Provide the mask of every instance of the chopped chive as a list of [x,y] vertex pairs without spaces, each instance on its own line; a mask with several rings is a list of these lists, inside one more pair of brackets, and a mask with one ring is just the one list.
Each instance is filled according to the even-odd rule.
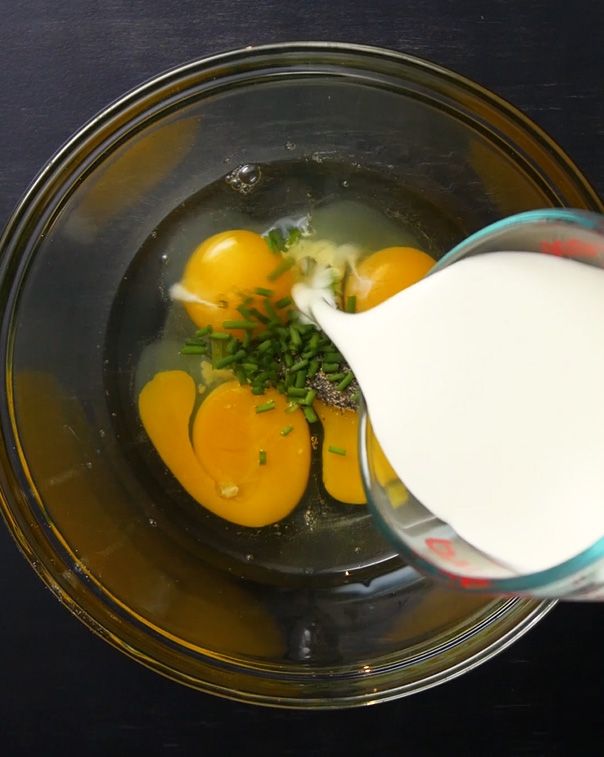
[[242,343],[245,348],[249,347],[251,342],[251,334],[249,330],[246,330],[243,337]]
[[296,377],[294,386],[297,388],[301,388],[305,386],[306,378],[307,375],[306,370],[300,370],[296,372]]
[[289,425],[284,427],[280,430],[280,435],[285,437],[286,436],[293,431],[293,426]]
[[291,372],[292,371],[298,371],[308,366],[308,360],[304,359],[298,361],[290,367]]
[[266,352],[272,346],[272,342],[269,338],[260,343],[257,348],[259,352]]
[[185,340],[185,345],[188,346],[206,346],[206,341],[201,338],[194,337],[190,337]]
[[253,373],[257,371],[258,369],[258,365],[254,363],[249,362],[245,362],[241,364],[243,368],[247,373]]
[[349,370],[344,376],[344,377],[336,387],[339,391],[344,391],[350,384],[354,378],[353,374]]
[[185,345],[180,349],[180,354],[185,355],[202,355],[206,353],[206,348],[201,345],[197,346],[193,345]]
[[285,257],[279,264],[272,272],[267,275],[268,280],[273,281],[277,280],[281,276],[286,272],[294,265],[295,261],[292,257]]
[[350,399],[350,401],[357,404],[360,399],[360,393],[359,391],[355,391],[351,394]]
[[259,453],[259,465],[266,465],[267,461],[267,454],[265,450],[260,448]]
[[276,228],[270,230],[266,236],[266,240],[269,247],[274,253],[282,252],[285,248],[285,240],[283,235],[280,229]]
[[194,333],[196,337],[202,337],[207,335],[211,333],[212,331],[212,327],[213,326],[209,325],[198,330]]
[[256,384],[254,384],[251,390],[253,395],[261,395],[265,393],[265,391],[264,387]]
[[299,241],[302,235],[301,229],[297,227],[293,227],[289,230],[287,238],[285,243],[287,248],[291,247]]
[[299,408],[299,404],[297,402],[293,401],[289,402],[285,410],[286,413],[290,414],[294,412]]
[[238,341],[232,338],[227,344],[226,350],[229,355],[235,354],[238,350],[239,345]]
[[252,329],[256,328],[257,324],[253,321],[249,320],[227,320],[222,323],[223,328],[228,329]]
[[234,354],[225,357],[217,361],[214,368],[219,369],[224,368],[236,362],[245,356],[245,351],[241,350]]
[[348,313],[356,313],[356,295],[349,295],[346,300],[345,311]]
[[282,356],[286,366],[290,369],[293,367],[293,359],[292,355],[288,352],[284,352]]
[[260,413],[267,412],[275,408],[276,405],[275,400],[268,400],[268,401],[259,405],[256,405],[255,409],[256,413]]
[[302,398],[306,396],[307,392],[304,388],[298,387],[289,387],[287,391],[288,396]]
[[252,316],[256,318],[259,321],[264,324],[268,324],[270,319],[262,313],[257,309],[257,308],[253,307],[249,309]]
[[267,297],[271,297],[274,293],[275,292],[271,289],[266,288],[262,287],[256,287],[254,290],[255,293],[261,296]]
[[289,306],[293,304],[293,300],[290,296],[286,296],[276,301],[275,305],[277,309],[282,309]]
[[324,362],[322,365],[322,369],[324,373],[328,374],[337,372],[339,367],[339,364],[334,362],[328,363]]
[[296,347],[299,347],[302,343],[301,337],[299,331],[293,326],[289,326],[289,333],[292,344]]
[[318,420],[317,416],[312,406],[305,406],[303,410],[306,420],[310,423],[314,423]]
[[238,312],[242,315],[244,319],[248,320],[250,319],[252,314],[250,308],[242,304],[236,308]]
[[305,399],[302,399],[300,404],[306,405],[307,406],[312,405],[317,393],[314,389],[309,389],[306,394],[304,398]]
[[344,456],[346,455],[346,450],[343,448],[332,445],[328,445],[328,450],[329,452],[337,455]]
[[212,332],[209,336],[210,340],[221,341],[226,341],[230,339],[231,339],[231,335],[221,332]]
[[322,356],[323,360],[328,363],[341,362],[342,360],[342,356],[340,353],[331,351],[332,352],[325,352]]
[[274,308],[272,302],[268,299],[264,299],[264,307],[269,317],[272,321],[278,322],[279,318]]
[[311,360],[308,367],[307,376],[309,378],[313,377],[317,372],[319,367],[319,362],[316,360]]
[[309,348],[312,349],[317,349],[319,345],[320,337],[320,336],[316,331],[311,337],[309,341]]
[[340,372],[336,373],[332,373],[327,375],[327,379],[332,382],[338,382],[342,380],[345,376],[346,374],[343,372]]

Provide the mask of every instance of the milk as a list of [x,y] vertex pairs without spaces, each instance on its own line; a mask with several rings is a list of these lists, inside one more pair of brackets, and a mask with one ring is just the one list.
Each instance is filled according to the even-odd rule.
[[298,307],[316,320],[345,356],[362,387],[375,435],[401,480],[425,506],[480,550],[520,572],[540,571],[570,558],[604,535],[604,271],[575,261],[535,253],[499,252],[470,257],[440,270],[369,311],[352,315],[337,311],[324,300],[322,292],[299,283],[292,292]]

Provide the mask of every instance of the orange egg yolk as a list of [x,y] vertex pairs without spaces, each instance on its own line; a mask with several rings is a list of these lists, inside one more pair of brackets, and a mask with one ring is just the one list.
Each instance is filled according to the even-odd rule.
[[232,230],[217,234],[207,239],[195,249],[186,264],[181,283],[186,293],[187,300],[184,305],[191,320],[200,328],[210,325],[220,331],[225,320],[241,320],[242,316],[237,309],[242,303],[242,299],[247,296],[253,297],[256,288],[271,289],[274,301],[289,295],[294,281],[294,275],[290,269],[278,274],[279,265],[283,262],[283,255],[272,253],[262,235],[244,230]]
[[358,448],[358,432],[359,420],[357,412],[349,409],[344,410],[328,405],[321,401],[316,401],[315,408],[323,426],[322,463],[322,477],[326,490],[333,498],[348,504],[366,504],[366,499],[360,474]]
[[359,263],[355,270],[350,272],[345,283],[345,299],[352,296],[356,297],[356,311],[361,312],[374,307],[395,294],[423,278],[436,262],[426,252],[410,247],[388,247],[373,253]]
[[[310,437],[307,423],[301,411],[286,413],[287,400],[275,390],[269,390],[260,397],[253,395],[248,387],[233,380],[220,385],[205,398],[194,419],[191,441],[189,428],[196,397],[196,387],[191,377],[183,371],[167,371],[159,373],[144,387],[139,396],[139,412],[144,427],[159,455],[186,491],[202,505],[217,515],[242,526],[259,527],[274,523],[286,517],[297,505],[307,485],[310,468]],[[257,413],[257,406],[274,402],[275,407],[267,412]]]

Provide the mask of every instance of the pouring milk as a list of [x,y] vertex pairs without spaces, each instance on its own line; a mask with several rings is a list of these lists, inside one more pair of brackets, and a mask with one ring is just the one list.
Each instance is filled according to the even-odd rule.
[[604,534],[604,271],[575,261],[538,253],[502,251],[468,257],[440,270],[377,306],[361,314],[346,314],[333,308],[322,290],[303,283],[295,285],[293,295],[298,308],[316,321],[343,353],[362,387],[375,435],[398,475],[419,501],[474,546],[516,570],[527,573],[552,567],[582,551]]

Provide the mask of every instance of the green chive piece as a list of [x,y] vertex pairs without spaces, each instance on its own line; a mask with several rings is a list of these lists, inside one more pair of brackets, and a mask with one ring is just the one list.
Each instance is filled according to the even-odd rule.
[[241,364],[243,365],[242,366],[245,371],[249,373],[253,373],[257,371],[258,369],[258,365],[254,363],[249,362],[245,362]]
[[293,300],[290,296],[286,296],[276,301],[275,305],[277,309],[282,309],[289,306],[293,304]]
[[302,398],[306,396],[307,392],[305,389],[297,387],[289,387],[287,391],[288,396],[293,397],[297,397]]
[[240,360],[245,356],[245,351],[241,350],[233,355],[229,355],[217,361],[214,368],[219,369],[224,368]]
[[309,341],[309,348],[312,349],[317,349],[319,345],[320,337],[320,336],[316,331],[311,337]]
[[314,423],[318,420],[317,416],[312,406],[305,406],[303,410],[306,420],[310,423]]
[[298,347],[302,344],[301,336],[298,330],[293,326],[289,326],[289,332],[290,338],[293,346]]
[[242,304],[236,308],[238,312],[242,315],[244,319],[248,320],[251,319],[251,315],[252,315],[250,308]]
[[292,371],[298,371],[308,366],[308,360],[304,359],[298,361],[290,367],[291,372]]
[[211,333],[212,331],[212,327],[213,326],[209,325],[205,327],[200,329],[199,329],[195,332],[195,336],[198,337],[202,337],[207,335]]
[[278,322],[279,318],[273,306],[273,305],[269,299],[264,299],[264,307],[271,321]]
[[268,245],[272,252],[277,253],[284,251],[286,242],[282,233],[280,229],[276,228],[270,230],[266,236],[266,240]]
[[269,349],[270,349],[273,343],[270,339],[267,339],[260,343],[257,348],[259,352],[265,352]]
[[262,287],[256,287],[254,290],[255,293],[261,296],[266,297],[271,297],[274,293],[275,292],[271,289]]
[[300,404],[302,404],[306,406],[312,405],[313,402],[316,397],[317,392],[313,389],[309,389],[306,394],[304,398],[305,399],[302,399]]
[[228,329],[239,329],[250,330],[255,329],[257,325],[254,321],[248,320],[227,320],[222,322],[223,328]]
[[256,384],[254,384],[251,390],[253,395],[262,395],[266,392],[265,391],[264,387]]
[[287,238],[285,243],[287,248],[291,247],[299,241],[302,236],[302,233],[299,227],[293,227],[289,230]]
[[226,348],[227,354],[232,355],[236,353],[238,351],[239,345],[238,341],[232,338],[231,339],[227,344]]
[[330,373],[334,373],[338,371],[339,365],[338,363],[325,363],[325,361],[322,365],[322,369],[324,373],[328,374]]
[[346,374],[343,372],[337,372],[339,373],[335,373],[329,374],[327,376],[328,380],[332,382],[338,382],[342,380],[345,376]]
[[181,348],[180,353],[182,355],[202,355],[206,353],[206,348],[201,345],[197,346],[193,345],[186,345]]
[[328,445],[328,450],[329,452],[337,455],[344,456],[346,455],[346,450],[343,448],[332,445]]
[[348,313],[356,313],[356,295],[349,295],[346,300],[345,311]]
[[262,313],[257,309],[257,308],[253,307],[249,309],[252,316],[254,317],[259,321],[264,324],[268,324],[269,322],[269,318]]
[[266,465],[267,461],[267,454],[265,450],[261,449],[259,451],[259,464],[262,465]]
[[293,431],[293,426],[289,425],[284,427],[280,430],[280,435],[285,437],[286,436]]
[[285,412],[289,414],[290,414],[294,412],[299,408],[299,404],[296,402],[289,402],[287,406]]
[[297,388],[301,388],[305,386],[306,380],[306,376],[307,374],[305,370],[300,370],[296,372],[296,377],[294,386]]
[[307,376],[308,378],[312,378],[317,372],[319,367],[319,362],[316,360],[311,360],[308,367]]
[[245,348],[249,347],[251,343],[251,334],[249,330],[246,330],[243,337],[242,343]]
[[272,272],[267,275],[268,280],[273,281],[277,280],[281,276],[286,272],[295,264],[295,260],[290,257],[285,257],[276,268]]
[[293,367],[293,359],[292,355],[288,352],[284,352],[282,356],[286,366],[290,369]]
[[212,332],[209,336],[210,340],[221,341],[225,341],[231,339],[231,335],[225,333],[219,332]]
[[336,387],[339,391],[344,391],[350,384],[354,378],[353,374],[349,370],[344,376],[344,377]]
[[268,400],[268,401],[259,405],[256,405],[255,409],[256,413],[260,413],[267,412],[274,409],[276,405],[275,400]]
[[340,353],[331,351],[333,352],[325,352],[322,356],[323,360],[328,363],[337,363],[342,361],[342,356]]

